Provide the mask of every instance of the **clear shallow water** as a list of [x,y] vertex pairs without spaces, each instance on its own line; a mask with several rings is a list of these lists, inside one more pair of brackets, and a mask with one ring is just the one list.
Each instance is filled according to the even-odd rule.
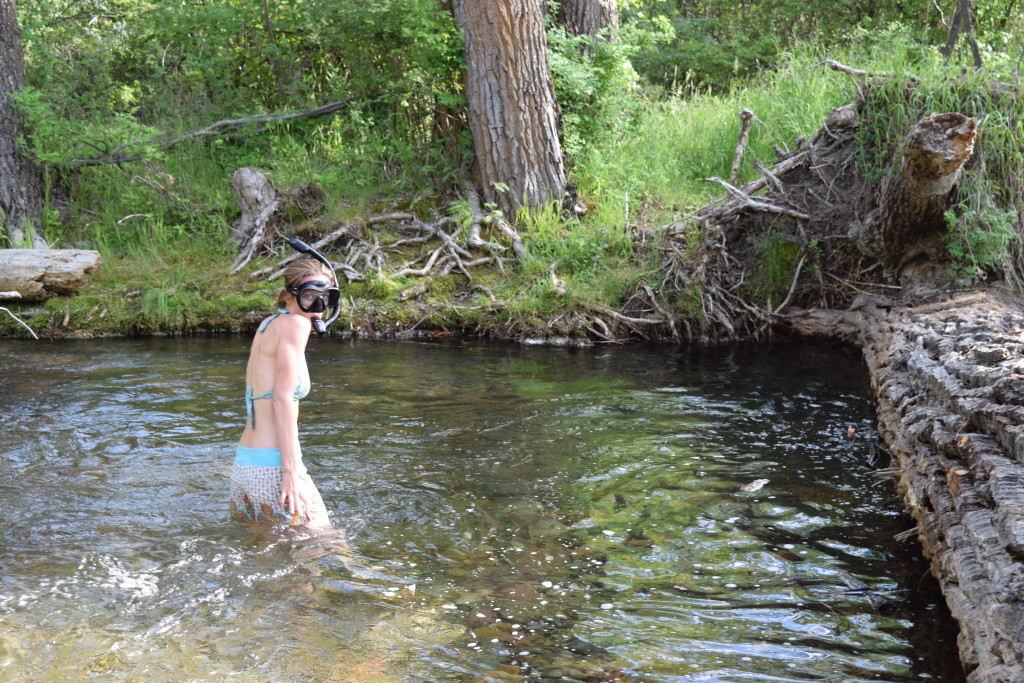
[[[913,524],[899,512],[891,485],[870,476],[868,445],[843,439],[848,425],[864,440],[874,439],[874,420],[863,369],[855,352],[796,346],[696,350],[632,348],[578,351],[464,344],[358,343],[313,339],[307,357],[315,385],[299,416],[304,457],[349,548],[336,535],[276,537],[259,536],[226,519],[227,475],[245,412],[241,398],[247,338],[45,343],[0,341],[0,675],[4,680],[474,681],[881,681],[961,680],[949,616],[913,546],[891,538]],[[847,576],[877,590],[851,594]],[[741,489],[758,478],[770,481],[756,492]]]

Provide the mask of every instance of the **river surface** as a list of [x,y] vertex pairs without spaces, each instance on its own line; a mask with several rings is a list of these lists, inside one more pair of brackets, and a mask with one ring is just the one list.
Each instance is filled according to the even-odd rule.
[[914,541],[893,539],[914,524],[900,512],[892,484],[871,474],[889,458],[872,448],[875,421],[865,371],[856,352],[792,345],[695,349],[637,347],[579,350],[474,344],[386,343],[312,339],[307,352],[314,390],[301,405],[300,432],[305,462],[323,495],[337,530],[315,536],[260,534],[227,519],[228,472],[244,417],[243,390],[248,338],[65,341],[60,343],[0,340],[0,679],[7,681],[121,680],[130,681],[960,681],[953,624]]

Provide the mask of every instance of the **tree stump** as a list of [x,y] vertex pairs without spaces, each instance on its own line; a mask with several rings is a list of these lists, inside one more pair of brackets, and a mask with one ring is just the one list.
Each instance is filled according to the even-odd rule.
[[244,167],[235,172],[230,184],[240,204],[241,214],[231,227],[240,245],[238,256],[232,266],[231,273],[237,273],[262,249],[272,240],[275,232],[277,212],[281,202],[281,196],[262,172],[252,167]]
[[95,271],[101,263],[101,256],[98,251],[88,250],[24,249],[1,249],[0,254],[0,299],[13,299],[23,301],[41,301],[60,295],[72,295],[84,285],[85,277]]
[[975,119],[956,113],[946,113],[922,119],[903,141],[901,166],[882,181],[880,204],[862,224],[855,225],[848,235],[862,252],[879,260],[887,272],[898,276],[901,267],[920,256],[942,261],[945,257],[945,236],[947,229],[944,216],[948,197],[964,165],[972,157],[977,128]]

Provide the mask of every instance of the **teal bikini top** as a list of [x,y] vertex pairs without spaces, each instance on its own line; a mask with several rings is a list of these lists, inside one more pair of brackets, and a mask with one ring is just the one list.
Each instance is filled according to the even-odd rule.
[[[252,386],[247,386],[245,393],[246,411],[250,428],[255,428],[255,420],[253,406],[253,401],[261,399],[269,399],[275,397],[273,389],[259,395],[254,395]],[[307,366],[303,356],[298,379],[293,398],[297,401],[308,395],[311,385]],[[272,321],[283,314],[289,314],[285,309],[278,309],[278,313],[271,316],[260,325],[257,332],[263,332]]]

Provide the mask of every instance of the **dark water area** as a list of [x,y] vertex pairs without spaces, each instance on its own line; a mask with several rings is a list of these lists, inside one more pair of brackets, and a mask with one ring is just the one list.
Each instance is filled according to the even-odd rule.
[[871,457],[875,423],[865,370],[856,351],[794,345],[693,349],[635,347],[577,350],[474,344],[381,343],[312,339],[307,353],[314,389],[301,405],[300,432],[305,462],[324,496],[336,533],[261,535],[227,519],[228,473],[244,418],[243,391],[248,338],[58,342],[0,341],[0,677],[9,681],[105,680],[146,681],[961,681],[953,622],[914,542],[893,539],[914,525],[901,511],[891,483],[872,475]]

